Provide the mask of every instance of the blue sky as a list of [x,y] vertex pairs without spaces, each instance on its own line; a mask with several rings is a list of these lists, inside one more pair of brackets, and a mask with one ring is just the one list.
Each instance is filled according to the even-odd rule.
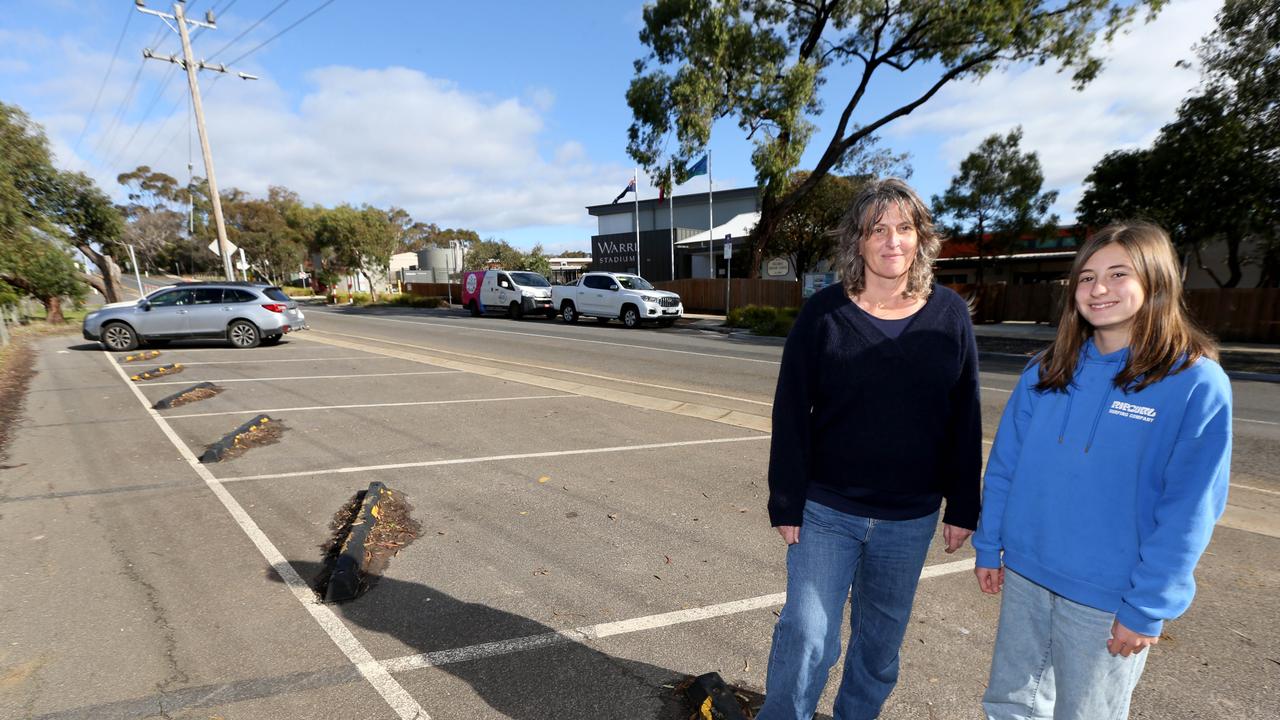
[[[285,185],[309,202],[330,205],[345,202],[405,207],[416,219],[475,230],[526,249],[540,242],[551,252],[588,248],[594,225],[583,207],[610,201],[626,185],[633,164],[624,152],[631,116],[624,97],[635,60],[645,54],[638,37],[643,3],[631,0],[476,3],[368,2],[336,0],[235,66],[262,78],[254,82],[200,73],[219,184],[262,195],[270,184]],[[1084,175],[1106,151],[1148,144],[1199,79],[1194,70],[1175,68],[1176,60],[1194,58],[1190,45],[1212,29],[1219,0],[1175,0],[1153,23],[1138,23],[1100,52],[1109,60],[1100,79],[1080,93],[1054,67],[1018,68],[947,88],[919,110],[885,128],[883,145],[911,155],[912,182],[925,197],[943,191],[960,161],[984,136],[1023,125],[1024,148],[1040,153],[1048,188],[1061,191],[1057,214],[1070,220]],[[198,145],[188,131],[185,78],[167,63],[141,60],[142,47],[177,53],[178,39],[155,17],[135,12],[132,0],[8,0],[0,31],[0,100],[20,106],[44,126],[61,167],[86,171],[116,195],[115,175],[143,163],[185,179],[190,146],[198,175],[203,174]],[[196,57],[211,57],[275,7],[277,11],[213,59],[230,62],[323,4],[322,0],[192,0],[189,15],[218,10],[218,28],[193,38]],[[754,183],[749,144],[732,121],[723,121],[712,132],[712,172],[717,189]],[[864,122],[923,88],[931,72],[929,67],[876,81],[859,116]],[[830,114],[839,112],[855,73],[852,67],[834,72],[826,89]],[[821,118],[802,167],[811,166],[829,138]],[[705,192],[705,178],[695,178],[679,191]],[[120,52],[102,84],[126,20]],[[657,194],[642,175],[640,198]],[[150,1],[147,6],[171,13],[172,3]]]

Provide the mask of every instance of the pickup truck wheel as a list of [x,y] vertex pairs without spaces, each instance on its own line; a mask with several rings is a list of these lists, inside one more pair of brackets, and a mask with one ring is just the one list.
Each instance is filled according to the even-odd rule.
[[468,307],[471,317],[478,317],[482,315],[479,305],[477,301],[473,299],[469,304]]
[[621,318],[625,327],[631,329],[639,327],[641,323],[640,317],[637,309],[633,306],[627,306],[623,309]]
[[561,309],[561,317],[564,322],[569,323],[577,323],[579,316],[574,305],[570,302],[566,302]]
[[509,306],[508,311],[508,317],[512,319],[519,320],[523,318],[524,314],[522,304],[513,301]]

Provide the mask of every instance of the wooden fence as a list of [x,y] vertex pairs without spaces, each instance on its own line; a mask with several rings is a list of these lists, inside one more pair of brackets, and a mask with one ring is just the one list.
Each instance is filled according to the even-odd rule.
[[[1275,288],[1189,289],[1185,297],[1189,310],[1202,326],[1221,340],[1235,342],[1280,343],[1280,289]],[[1039,283],[1022,285],[957,285],[949,286],[970,302],[975,324],[1013,321],[1055,324],[1058,319],[1066,289],[1062,284]],[[734,279],[729,281],[730,307],[735,308],[750,305],[797,307],[802,303],[801,283],[792,281]],[[722,314],[726,312],[725,279],[682,279],[674,281],[657,283],[657,288],[678,293],[687,312]],[[425,283],[405,283],[405,292],[418,296],[446,296],[449,287],[454,303],[461,297],[461,284]]]
[[405,293],[415,296],[430,297],[449,297],[451,292],[452,301],[456,303],[460,301],[462,286],[458,283],[404,283],[403,287]]
[[760,305],[782,307],[798,307],[801,303],[801,283],[790,281],[734,279],[729,281],[718,279],[682,279],[673,281],[656,283],[655,287],[680,294],[684,309],[689,312],[722,314],[726,312],[726,281],[729,285],[729,301],[732,308],[748,305]]

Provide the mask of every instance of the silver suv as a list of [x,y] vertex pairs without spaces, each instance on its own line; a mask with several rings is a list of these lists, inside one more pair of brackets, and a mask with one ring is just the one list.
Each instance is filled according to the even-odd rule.
[[286,333],[304,328],[305,318],[297,304],[278,287],[257,283],[223,282],[201,282],[197,283],[181,283],[158,290],[139,300],[113,303],[86,315],[83,326],[83,338],[100,342],[110,351],[131,351],[143,343],[159,344],[176,339],[205,338],[224,338],[237,348],[252,348],[260,345],[275,345]]

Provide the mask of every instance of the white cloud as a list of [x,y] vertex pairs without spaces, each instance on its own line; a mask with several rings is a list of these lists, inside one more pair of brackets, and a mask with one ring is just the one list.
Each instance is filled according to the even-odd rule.
[[908,139],[921,134],[939,134],[938,151],[952,169],[987,136],[1023,126],[1022,148],[1037,152],[1044,168],[1046,187],[1062,191],[1055,210],[1065,219],[1073,216],[1084,178],[1103,155],[1113,150],[1144,146],[1153,140],[1161,126],[1174,118],[1178,105],[1200,81],[1197,71],[1175,67],[1176,61],[1193,59],[1192,45],[1212,29],[1220,1],[1184,0],[1172,3],[1150,24],[1139,21],[1108,45],[1099,41],[1098,53],[1107,61],[1100,75],[1082,91],[1072,90],[1070,76],[1048,65],[1007,73],[994,73],[975,83],[957,84],[946,87],[933,102],[888,127],[887,136]]
[[[405,68],[366,69],[327,67],[310,72],[297,102],[268,78],[250,83],[227,76],[214,86],[204,77],[206,116],[220,190],[232,187],[263,195],[269,185],[285,185],[308,202],[329,205],[344,203],[405,207],[415,218],[444,226],[473,228],[485,236],[523,227],[566,226],[571,235],[589,235],[592,227],[583,205],[606,202],[616,194],[616,180],[630,170],[590,163],[582,143],[570,140],[556,143],[545,158],[539,151],[546,125],[538,103],[551,101],[549,94],[532,93],[532,101],[470,93],[451,82]],[[104,173],[110,175],[140,162],[185,179],[187,158],[185,103],[170,117],[160,115],[174,100],[166,96],[119,164]],[[127,124],[117,129],[112,144],[121,145],[137,126]],[[195,153],[196,174],[203,174],[198,144]],[[139,155],[147,142],[153,143],[149,156]],[[91,133],[81,150],[93,146]]]

